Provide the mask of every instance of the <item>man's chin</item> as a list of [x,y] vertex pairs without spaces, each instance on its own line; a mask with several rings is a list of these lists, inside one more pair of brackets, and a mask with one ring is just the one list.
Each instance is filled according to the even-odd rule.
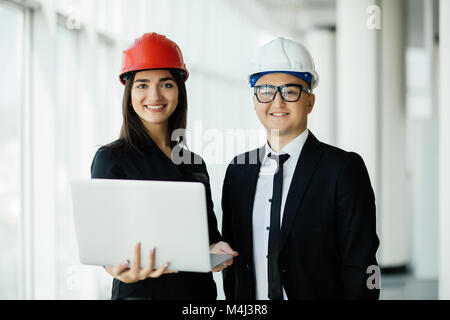
[[267,133],[271,135],[269,136],[281,136],[279,137],[285,136],[289,134],[290,130],[287,129],[282,127],[283,128],[277,127],[269,127],[271,128],[266,128]]

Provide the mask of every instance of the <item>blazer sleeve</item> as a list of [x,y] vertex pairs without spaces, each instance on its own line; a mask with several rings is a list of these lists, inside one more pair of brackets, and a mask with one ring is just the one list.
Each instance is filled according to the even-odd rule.
[[[349,156],[340,173],[337,188],[337,207],[339,244],[342,261],[341,277],[344,288],[344,299],[378,299],[380,292],[379,287],[373,288],[373,285],[368,285],[368,282],[372,283],[374,273],[369,271],[374,267],[379,270],[376,258],[376,254],[379,244],[379,240],[376,233],[376,214],[375,199],[369,176],[363,160],[357,153],[349,153]],[[379,271],[378,276],[377,282],[379,285]]]
[[[222,192],[222,202],[221,200],[223,214],[222,217],[222,233],[223,241],[228,242],[233,249],[234,247],[232,236],[232,218],[231,203],[232,199],[230,195],[231,187],[231,163],[227,169],[225,176],[224,181]],[[227,300],[233,300],[235,297],[235,271],[235,263],[222,271],[223,279],[223,283],[224,293]]]
[[93,159],[91,166],[91,178],[106,179],[126,179],[126,175],[122,167],[120,166],[118,158],[115,154],[113,150],[103,147],[101,147],[96,153]]
[[214,212],[214,205],[212,200],[212,196],[209,176],[206,165],[204,161],[202,161],[202,172],[206,178],[204,183],[206,190],[207,209],[208,217],[208,222],[209,238],[210,244],[216,243],[222,240],[222,238],[218,229],[217,220],[216,216]]

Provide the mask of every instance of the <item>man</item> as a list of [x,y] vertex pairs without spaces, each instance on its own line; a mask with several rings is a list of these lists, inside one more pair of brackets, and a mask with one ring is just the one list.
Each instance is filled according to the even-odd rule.
[[236,157],[228,167],[224,181],[222,199],[223,215],[222,236],[239,254],[233,265],[224,271],[224,290],[227,299],[379,299],[379,288],[373,286],[373,270],[378,270],[376,256],[379,241],[376,232],[376,220],[375,199],[366,167],[361,157],[356,153],[348,152],[320,142],[307,128],[307,116],[313,110],[315,99],[312,89],[319,83],[312,58],[306,48],[296,42],[282,38],[278,38],[259,48],[250,77],[250,84],[254,89],[254,107],[257,115],[267,133],[267,142],[265,146]]

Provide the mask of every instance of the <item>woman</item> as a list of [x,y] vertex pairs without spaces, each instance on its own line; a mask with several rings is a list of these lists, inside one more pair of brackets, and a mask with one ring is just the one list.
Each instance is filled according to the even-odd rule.
[[[187,104],[185,81],[189,76],[179,48],[174,42],[159,34],[143,34],[124,54],[120,81],[125,85],[122,110],[123,122],[119,139],[99,149],[94,157],[91,169],[91,178],[147,180],[196,181],[204,182],[207,192],[208,222],[211,253],[224,253],[237,255],[226,242],[220,242],[221,236],[217,229],[217,221],[214,213],[208,174],[205,164],[200,157],[181,147],[184,143],[182,136],[175,141],[170,140],[174,131],[186,128]],[[154,250],[148,254],[147,266],[141,269],[140,264],[141,255],[140,244],[136,244],[131,265],[126,261],[114,267],[106,267],[107,272],[114,277],[112,291],[112,299],[216,299],[217,295],[216,287],[211,273],[199,273],[167,271],[168,263],[153,271]],[[217,272],[232,264],[232,259],[212,271]],[[176,156],[189,161],[173,161]]]

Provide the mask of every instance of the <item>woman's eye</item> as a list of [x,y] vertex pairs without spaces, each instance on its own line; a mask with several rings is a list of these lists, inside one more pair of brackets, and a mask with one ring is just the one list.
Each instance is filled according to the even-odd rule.
[[145,84],[139,84],[137,87],[137,88],[142,89],[148,88],[147,87],[147,85]]
[[173,86],[173,84],[169,83],[165,83],[161,86],[164,88],[172,88]]

